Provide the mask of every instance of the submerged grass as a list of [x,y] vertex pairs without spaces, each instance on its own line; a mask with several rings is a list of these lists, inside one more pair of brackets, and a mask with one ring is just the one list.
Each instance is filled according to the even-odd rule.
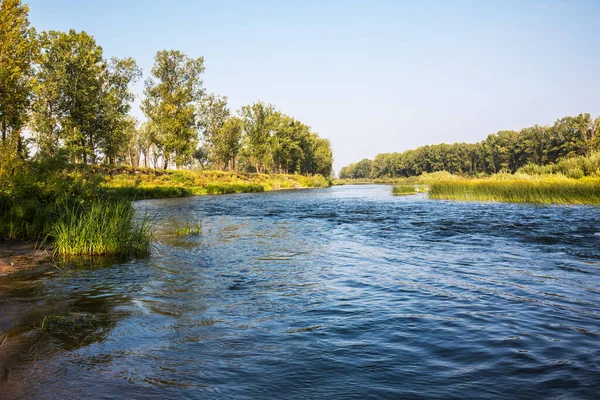
[[552,177],[534,179],[534,178],[517,175],[509,175],[505,176],[495,176],[486,179],[460,180],[433,183],[430,188],[429,197],[435,199],[442,199],[476,201],[493,201],[523,203],[556,204],[600,204],[600,179],[585,178],[581,179],[575,179]]
[[197,236],[201,234],[202,232],[202,228],[199,222],[194,224],[187,224],[184,226],[177,229],[176,228],[175,234],[178,236]]
[[139,220],[134,220],[134,211],[130,202],[125,200],[117,201],[98,201],[85,205],[64,206],[60,218],[50,228],[49,237],[52,241],[55,253],[61,257],[106,255],[119,256],[143,256],[149,253],[153,231],[153,226],[149,218],[144,217]]

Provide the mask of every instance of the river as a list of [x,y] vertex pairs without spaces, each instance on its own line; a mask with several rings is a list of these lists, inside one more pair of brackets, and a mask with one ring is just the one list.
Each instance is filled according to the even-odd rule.
[[[112,399],[157,398],[359,398],[596,398],[600,389],[600,208],[591,206],[545,206],[429,200],[425,195],[394,197],[386,184],[144,201],[135,206],[158,220],[158,240],[150,258],[123,262],[108,260],[65,265],[49,275],[0,278],[0,321],[9,336],[0,350],[0,398],[108,398]],[[70,331],[56,333],[42,327],[45,316],[78,316],[88,322]],[[202,235],[179,238],[172,233],[181,224],[197,222],[202,225]]]

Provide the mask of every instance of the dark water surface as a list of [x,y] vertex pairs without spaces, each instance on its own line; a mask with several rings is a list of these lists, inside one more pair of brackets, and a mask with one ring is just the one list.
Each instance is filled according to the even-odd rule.
[[[37,278],[0,278],[0,323],[9,336],[0,350],[0,398],[172,398],[591,398],[598,398],[600,391],[600,207],[550,206],[434,201],[422,196],[392,197],[389,186],[349,186],[315,190],[145,201],[136,205],[160,218],[159,243],[149,259],[63,267],[63,271]],[[78,316],[90,322],[65,333],[39,328],[45,316]],[[202,235],[180,239],[172,234],[177,225],[201,221]]]

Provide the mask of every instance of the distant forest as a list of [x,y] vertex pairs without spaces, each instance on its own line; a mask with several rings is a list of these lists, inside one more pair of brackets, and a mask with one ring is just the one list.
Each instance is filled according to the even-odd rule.
[[62,158],[73,163],[116,164],[162,168],[208,168],[247,172],[321,174],[327,177],[331,174],[333,157],[330,142],[322,138],[307,125],[261,101],[242,107],[235,113],[230,110],[226,97],[205,93],[202,77],[205,69],[203,57],[192,58],[176,50],[157,51],[154,64],[146,78],[141,107],[146,119],[143,123],[130,116],[132,104],[136,97],[131,86],[142,77],[142,72],[133,58],[106,58],[100,45],[87,32],[59,31],[36,32],[28,20],[29,7],[20,0],[0,0],[0,151],[1,155],[13,154],[22,159]]
[[502,131],[488,136],[485,140],[475,144],[463,143],[429,145],[398,153],[379,153],[373,160],[365,159],[342,168],[340,172],[340,179],[367,179],[409,177],[431,172],[444,171],[460,175],[492,174],[502,172],[513,173],[525,166],[543,166],[553,164],[564,159],[574,157],[589,157],[592,153],[600,151],[600,118],[592,119],[588,113],[559,119],[551,126],[541,126],[537,125],[517,131]]

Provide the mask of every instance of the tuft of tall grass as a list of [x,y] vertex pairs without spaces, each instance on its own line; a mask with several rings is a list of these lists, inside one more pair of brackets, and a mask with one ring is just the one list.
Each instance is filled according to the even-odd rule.
[[125,200],[113,201],[106,200],[92,202],[85,205],[63,206],[58,220],[51,226],[48,236],[52,240],[55,253],[61,257],[106,255],[119,256],[143,256],[149,253],[153,231],[153,226],[149,218],[143,217],[139,220],[134,220],[134,211],[130,202]]
[[194,224],[187,224],[184,226],[180,227],[176,229],[175,234],[178,236],[197,236],[201,234],[202,232],[202,226],[198,222]]
[[410,195],[417,194],[417,189],[415,185],[394,185],[392,189],[392,194],[397,195]]
[[476,201],[493,201],[522,203],[559,204],[600,204],[600,180],[588,178],[576,179],[560,178],[532,179],[520,179],[510,175],[506,177],[494,177],[486,179],[462,180],[432,183],[429,192],[429,197],[435,199],[442,199]]

